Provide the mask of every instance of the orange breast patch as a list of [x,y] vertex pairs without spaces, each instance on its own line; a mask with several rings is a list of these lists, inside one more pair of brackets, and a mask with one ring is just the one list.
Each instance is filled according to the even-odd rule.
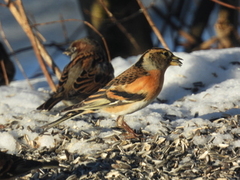
[[147,76],[143,76],[139,78],[132,83],[125,86],[125,91],[133,93],[146,94],[146,100],[151,99],[157,96],[160,92],[162,88],[164,77],[164,72],[157,70],[152,70],[148,73],[151,74]]

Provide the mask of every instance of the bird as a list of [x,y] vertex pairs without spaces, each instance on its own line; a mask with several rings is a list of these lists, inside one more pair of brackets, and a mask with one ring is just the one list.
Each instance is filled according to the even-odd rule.
[[83,101],[76,104],[68,107],[63,110],[65,113],[62,117],[57,120],[47,124],[40,127],[43,131],[55,126],[60,123],[68,119],[78,116],[91,113],[107,113],[111,115],[118,115],[117,120],[117,126],[126,130],[129,137],[134,138],[138,136],[134,131],[124,120],[124,115],[132,113],[141,109],[145,107],[153,101],[158,95],[163,87],[164,77],[165,72],[169,66],[182,66],[181,58],[177,57],[170,51],[166,49],[155,47],[157,48],[152,48],[144,52],[137,62],[129,68],[109,82],[106,86],[100,89],[95,93],[91,95]]
[[98,42],[93,39],[86,37],[72,42],[68,49],[63,53],[71,57],[71,61],[64,68],[55,93],[53,93],[49,99],[37,108],[37,110],[51,110],[59,101],[66,100],[72,104],[75,104],[83,100],[95,92],[100,88],[104,87],[108,82],[114,78],[114,70],[110,61],[106,56],[104,51]]
[[43,168],[48,168],[59,167],[59,163],[56,161],[46,162],[42,162],[34,160],[28,160],[16,155],[8,154],[4,152],[0,152],[0,179],[11,179],[15,177],[23,175],[34,169]]

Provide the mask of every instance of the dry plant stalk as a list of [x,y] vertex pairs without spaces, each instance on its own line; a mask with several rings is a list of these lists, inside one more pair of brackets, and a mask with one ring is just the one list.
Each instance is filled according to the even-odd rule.
[[98,34],[101,38],[104,44],[106,51],[109,62],[111,62],[111,58],[108,46],[106,41],[102,34],[96,29],[93,25],[86,21],[84,21],[82,22],[88,26]]
[[11,53],[13,53],[15,62],[16,63],[24,78],[27,80],[28,84],[32,90],[33,88],[32,84],[31,84],[29,79],[26,74],[20,62],[16,57],[14,53],[13,49],[10,44],[8,40],[7,39],[2,26],[1,21],[0,24],[0,33],[6,46],[7,46]]
[[179,35],[180,35],[184,38],[189,42],[193,44],[195,44],[193,43],[197,40],[194,37],[185,31],[183,30],[173,22],[172,23],[171,19],[167,19],[167,18],[159,9],[154,6],[152,8],[159,16],[168,21],[168,23],[171,27],[177,31]]
[[213,37],[209,39],[200,44],[199,47],[198,47],[193,50],[203,50],[210,49],[212,45],[218,41],[218,38],[217,37]]
[[159,40],[163,46],[165,48],[169,50],[169,48],[160,32],[157,28],[153,21],[152,20],[148,12],[147,11],[147,10],[142,3],[141,0],[136,0],[138,3],[140,7],[148,22],[151,27]]
[[217,20],[214,25],[214,28],[216,36],[215,36],[208,40],[204,42],[200,45],[199,49],[208,49],[212,47],[213,49],[213,46],[211,45],[215,45],[215,47],[214,48],[221,49],[225,48],[238,47],[240,46],[240,41],[239,43],[238,36],[236,30],[233,25],[229,22],[229,14],[228,12],[224,10],[220,10],[218,16]]
[[[42,56],[46,63],[53,71],[57,78],[60,79],[61,77],[61,72],[60,70],[52,59],[51,57],[46,50],[46,49],[43,44],[42,44],[40,40],[45,41],[45,39],[41,34],[36,28],[37,27],[33,27],[34,31],[34,35],[39,49],[40,51],[41,56]],[[32,24],[30,20],[29,23],[29,24]],[[32,27],[31,25],[29,26]]]
[[61,77],[61,72],[60,70],[54,62],[51,57],[46,50],[44,46],[40,41],[36,39],[37,41],[36,40],[39,49],[40,51],[41,56],[42,56],[47,64],[53,71],[57,78],[60,79]]
[[30,25],[24,9],[21,0],[17,0],[13,2],[8,0],[5,0],[6,3],[8,3],[8,7],[11,12],[22,28],[28,37],[33,47],[33,49],[35,53],[41,68],[45,76],[50,87],[53,91],[56,91],[56,87],[48,71],[41,55],[44,51],[44,48],[39,41],[35,36],[33,31]]
[[108,48],[107,43],[105,39],[101,33],[91,24],[89,22],[77,19],[63,19],[65,20],[60,20],[48,22],[42,23],[37,23],[31,26],[33,26],[33,27],[42,25],[46,25],[56,23],[60,23],[70,21],[76,21],[81,22],[88,26],[90,28],[100,36],[104,44],[106,51],[109,62],[111,61],[111,58],[110,53]]
[[66,25],[65,25],[63,20],[64,20],[63,16],[61,15],[59,15],[59,19],[63,22],[60,22],[62,29],[64,38],[67,43],[69,41],[68,36],[67,29]]
[[8,76],[7,74],[5,65],[3,59],[0,59],[0,66],[2,69],[3,74],[6,86],[7,85],[9,85],[9,81]]
[[240,7],[237,7],[226,3],[218,0],[210,0],[218,4],[229,8],[238,10],[239,12],[240,8]]
[[133,36],[129,33],[128,32],[124,26],[118,21],[108,9],[106,5],[103,0],[99,0],[100,3],[113,23],[115,23],[122,32],[130,41],[134,47],[137,51],[140,51],[140,47]]

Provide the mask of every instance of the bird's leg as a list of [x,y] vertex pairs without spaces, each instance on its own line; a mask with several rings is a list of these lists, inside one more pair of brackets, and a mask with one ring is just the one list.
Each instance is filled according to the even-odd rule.
[[117,125],[118,127],[123,129],[127,131],[128,132],[130,136],[128,136],[126,137],[130,139],[132,138],[136,138],[142,135],[135,133],[133,129],[124,121],[124,116],[120,115],[120,117],[119,115],[117,119],[116,122],[117,120]]

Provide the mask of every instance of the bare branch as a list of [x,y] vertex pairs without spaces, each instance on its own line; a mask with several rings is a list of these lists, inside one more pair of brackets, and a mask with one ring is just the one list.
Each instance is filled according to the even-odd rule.
[[[44,75],[46,75],[45,76],[50,87],[53,91],[56,91],[56,87],[44,63],[43,59],[41,55],[41,51],[43,52],[44,47],[42,45],[39,41],[35,36],[33,31],[30,25],[27,17],[22,4],[21,0],[17,0],[13,2],[11,2],[11,0],[8,7],[11,12],[15,18],[21,26],[28,37],[32,45],[37,58]],[[8,0],[7,0],[4,1],[7,3],[9,2]]]
[[0,6],[7,7],[7,4],[1,3],[0,2]]
[[[44,44],[44,47],[55,47],[59,49],[59,51],[64,51],[63,47],[62,49],[61,47],[67,44],[67,42],[62,43],[58,43],[52,42],[53,43]],[[22,47],[18,49],[16,49],[8,54],[11,56],[19,53],[26,51],[32,50],[32,46],[28,46],[26,47]]]
[[63,20],[64,20],[63,16],[61,14],[59,19],[63,22],[61,22],[61,26],[62,28],[63,34],[65,41],[68,41],[68,35],[66,25],[65,25]]
[[217,0],[210,0],[212,1],[223,6],[233,9],[240,10],[240,7],[237,7],[227,3]]
[[55,23],[60,23],[70,21],[76,21],[81,22],[88,26],[89,27],[100,36],[104,44],[107,54],[108,60],[111,61],[110,53],[108,48],[107,43],[105,39],[101,33],[91,24],[89,22],[77,19],[63,19],[65,20],[50,21],[52,22],[38,23],[31,26],[35,27],[33,26],[47,25]]
[[176,24],[172,22],[171,18],[167,18],[166,15],[163,14],[159,9],[154,6],[151,8],[161,17],[167,21],[170,26],[174,29],[183,37],[187,40],[187,41],[192,43],[196,41],[196,39],[191,35],[185,31],[181,29],[182,28],[176,25]]
[[112,22],[118,26],[118,27],[122,32],[130,41],[133,45],[136,50],[139,51],[140,51],[140,47],[133,36],[129,33],[126,29],[113,15],[108,9],[106,6],[106,4],[102,1],[104,0],[99,0],[99,1],[106,12],[110,18]]
[[84,25],[85,24],[95,31],[101,38],[104,44],[107,54],[107,56],[110,63],[111,59],[111,58],[107,43],[104,37],[103,36],[93,25],[86,21],[84,21]]
[[[14,60],[16,63],[19,69],[23,76],[27,81],[31,89],[33,89],[33,88],[32,84],[31,84],[29,79],[26,74],[20,62],[16,56],[14,55]],[[8,40],[7,39],[2,26],[1,21],[0,24],[0,33],[6,46],[7,46],[10,51],[10,52],[14,54],[14,51],[11,46]]]
[[136,0],[138,3],[140,7],[148,22],[151,27],[156,35],[163,46],[164,48],[169,49],[169,48],[160,32],[157,28],[153,21],[152,20],[149,14],[144,6],[141,1],[142,0]]
[[[137,11],[127,16],[117,20],[119,23],[123,23],[132,19],[136,17],[140,14],[142,14],[142,13],[141,11]],[[108,18],[102,18],[101,16],[101,18],[90,13],[90,11],[86,9],[84,9],[84,13],[91,17],[92,18],[96,19],[100,21],[106,21],[110,19]],[[154,7],[154,3],[152,3],[147,7],[144,8],[149,9],[153,7]]]
[[5,80],[5,84],[8,85],[9,85],[9,81],[8,76],[7,74],[5,65],[3,59],[0,59],[0,66],[2,70],[4,79]]

